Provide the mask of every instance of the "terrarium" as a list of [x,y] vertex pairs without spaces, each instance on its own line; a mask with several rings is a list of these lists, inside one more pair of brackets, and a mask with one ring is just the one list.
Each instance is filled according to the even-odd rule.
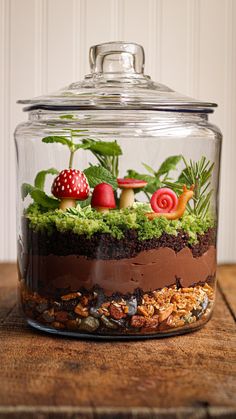
[[144,72],[144,52],[142,47],[134,43],[114,42],[93,46],[89,53],[91,72],[84,79],[50,95],[22,101],[30,119],[19,125],[15,132],[18,180],[18,226],[17,237],[19,284],[21,304],[28,324],[43,331],[81,337],[118,338],[159,337],[197,330],[209,320],[213,309],[215,293],[217,211],[221,134],[219,129],[207,120],[216,105],[184,96],[161,84],[153,82]]

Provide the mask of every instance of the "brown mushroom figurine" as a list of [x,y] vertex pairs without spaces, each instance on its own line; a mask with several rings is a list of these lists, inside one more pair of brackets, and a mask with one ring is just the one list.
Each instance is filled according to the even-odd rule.
[[132,207],[134,203],[134,189],[139,189],[145,187],[147,184],[147,182],[143,180],[128,178],[118,178],[117,181],[119,188],[122,190],[120,198],[120,209],[129,208],[127,207]]
[[114,209],[116,206],[115,198],[113,189],[111,185],[107,183],[101,183],[96,185],[94,189],[92,194],[91,205],[94,208],[99,212],[101,212],[105,213],[109,212],[109,209]]
[[54,180],[51,191],[53,195],[57,198],[61,200],[59,206],[61,210],[65,210],[68,208],[76,206],[76,200],[84,200],[88,198],[89,194],[89,185],[86,177],[82,171],[74,169],[66,169],[61,171],[58,175]]

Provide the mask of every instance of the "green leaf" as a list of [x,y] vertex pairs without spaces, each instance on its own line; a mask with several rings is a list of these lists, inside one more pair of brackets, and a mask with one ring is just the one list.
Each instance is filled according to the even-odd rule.
[[141,191],[143,191],[149,194],[153,194],[157,189],[161,187],[162,183],[161,183],[160,179],[154,176],[149,175],[145,174],[139,174],[139,173],[131,169],[127,171],[127,177],[137,179],[146,181],[148,183],[146,187],[141,189],[136,189],[135,188],[134,193],[138,193]]
[[154,169],[153,169],[148,165],[144,163],[142,163],[142,164],[150,174],[155,175],[155,173]]
[[21,196],[23,201],[27,196],[27,195],[31,193],[31,192],[34,188],[33,186],[27,183],[23,183],[21,187]]
[[30,195],[33,200],[38,204],[45,208],[51,209],[55,209],[59,207],[59,203],[58,199],[55,199],[45,194],[42,190],[37,188],[33,186],[28,183],[23,183],[21,187],[21,195],[23,200],[25,199],[27,195]]
[[35,202],[45,208],[51,209],[55,209],[58,208],[59,204],[59,202],[58,200],[48,196],[46,193],[41,190],[37,188],[33,188],[30,193],[31,196],[34,201]]
[[44,137],[42,140],[42,142],[47,143],[59,143],[63,145],[67,145],[69,148],[73,147],[73,145],[72,141],[65,137],[57,136],[47,136],[49,137]]
[[145,191],[149,193],[152,194],[158,189],[162,187],[162,183],[158,178],[154,178],[153,180],[148,183],[148,185],[144,188],[144,192]]
[[203,155],[199,161],[194,161],[190,159],[189,162],[182,156],[185,167],[181,173],[176,184],[176,190],[179,184],[185,184],[189,188],[193,183],[195,186],[193,200],[188,205],[188,211],[202,217],[206,216],[209,210],[211,203],[211,198],[213,191],[209,191],[211,181],[210,181],[214,167],[214,163],[212,163]]
[[206,206],[207,206],[209,202],[210,204],[211,195],[212,197],[213,190],[210,190],[206,195],[202,196],[202,199],[197,202],[196,209],[199,214],[201,214],[204,210]]
[[80,201],[76,201],[80,206],[82,208],[89,206],[91,203],[91,197],[87,198],[86,200]]
[[157,172],[157,176],[158,176],[169,173],[171,170],[175,170],[177,165],[180,161],[182,157],[181,155],[177,155],[175,156],[171,156],[166,159],[161,165]]
[[79,144],[73,144],[73,148],[75,151],[79,149],[90,149],[90,148],[89,144],[77,143]]
[[35,178],[34,185],[39,189],[44,190],[45,180],[47,175],[49,174],[53,175],[57,175],[59,173],[57,169],[53,168],[49,168],[51,169],[44,170],[39,172],[38,173]]
[[21,193],[23,201],[25,199],[27,195],[30,195],[34,202],[47,209],[54,209],[58,208],[59,204],[59,200],[52,198],[45,194],[45,192],[38,188],[27,183],[23,183],[21,187]]
[[176,182],[166,181],[165,180],[164,185],[174,190],[177,194],[181,194],[183,191],[183,183]]
[[117,143],[116,141],[110,142],[101,141],[97,141],[89,139],[85,139],[84,138],[83,143],[88,145],[87,149],[88,149],[100,155],[109,156],[117,156],[122,155],[122,151],[120,147]]
[[185,168],[181,173],[179,177],[178,178],[177,184],[178,183],[182,184],[186,184],[187,187],[189,187],[193,184],[192,180],[192,176],[190,174],[191,178],[189,179],[188,169]]
[[101,166],[90,166],[90,167],[84,170],[84,174],[85,174],[88,180],[90,187],[93,188],[98,184],[103,182],[108,183],[112,186],[114,190],[117,189],[117,181],[116,179],[108,170]]

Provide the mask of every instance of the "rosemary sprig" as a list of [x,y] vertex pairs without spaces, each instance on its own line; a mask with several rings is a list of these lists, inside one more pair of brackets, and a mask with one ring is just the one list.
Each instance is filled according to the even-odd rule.
[[188,203],[188,211],[198,216],[205,217],[209,210],[211,198],[213,191],[212,189],[209,190],[211,183],[210,181],[215,163],[211,163],[204,155],[199,161],[194,161],[190,159],[189,163],[182,155],[182,160],[185,166],[177,181],[178,182],[170,182],[166,181],[166,186],[168,186],[175,190],[177,193],[181,193],[183,185],[184,183],[189,188],[193,184],[195,185],[193,203]]

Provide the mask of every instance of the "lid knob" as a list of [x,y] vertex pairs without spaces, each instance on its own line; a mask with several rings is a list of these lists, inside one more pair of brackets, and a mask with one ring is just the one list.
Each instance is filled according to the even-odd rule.
[[120,42],[113,42],[105,43],[93,46],[90,49],[89,56],[91,71],[93,73],[130,73],[143,74],[145,57],[143,47],[137,44],[133,43],[128,43],[118,41]]

